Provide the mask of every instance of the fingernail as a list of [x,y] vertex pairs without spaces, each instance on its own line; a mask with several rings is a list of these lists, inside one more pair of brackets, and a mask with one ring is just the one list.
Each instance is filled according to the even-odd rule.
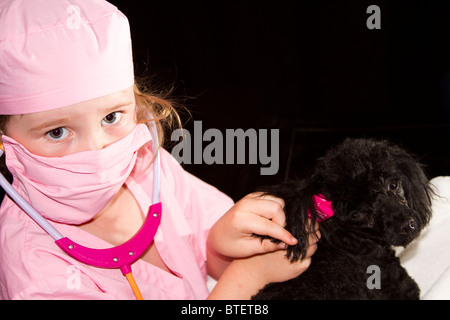
[[284,242],[280,242],[278,245],[278,248],[281,249],[287,249],[288,245],[285,243]]

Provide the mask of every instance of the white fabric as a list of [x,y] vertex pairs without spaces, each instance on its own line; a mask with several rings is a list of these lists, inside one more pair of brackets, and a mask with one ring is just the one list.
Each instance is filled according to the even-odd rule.
[[423,231],[419,238],[417,239],[405,249],[398,249],[397,252],[402,264],[411,276],[418,284],[421,290],[421,299],[429,300],[432,299],[450,299],[450,177],[437,177],[431,180],[431,182],[436,194],[433,198],[432,207],[434,213],[429,225]]

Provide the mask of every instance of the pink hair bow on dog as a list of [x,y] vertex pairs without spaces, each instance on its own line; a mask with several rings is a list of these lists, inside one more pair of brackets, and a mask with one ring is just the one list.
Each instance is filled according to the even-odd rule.
[[[313,203],[314,207],[318,214],[320,218],[319,222],[321,222],[333,216],[334,214],[334,210],[333,212],[331,201],[328,200],[321,194],[317,195],[313,195]],[[311,218],[311,214],[308,208],[308,218]]]

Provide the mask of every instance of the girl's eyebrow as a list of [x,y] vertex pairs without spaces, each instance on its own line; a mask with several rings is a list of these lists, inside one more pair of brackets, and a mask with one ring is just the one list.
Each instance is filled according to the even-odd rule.
[[40,131],[44,129],[53,127],[54,128],[61,127],[64,123],[68,123],[70,120],[70,118],[58,118],[58,119],[42,123],[34,127],[30,128],[30,131]]

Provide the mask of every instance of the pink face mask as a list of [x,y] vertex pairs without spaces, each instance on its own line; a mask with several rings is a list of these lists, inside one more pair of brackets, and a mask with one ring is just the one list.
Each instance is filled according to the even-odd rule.
[[10,137],[2,136],[7,166],[14,178],[13,187],[40,213],[47,219],[57,222],[76,225],[84,223],[92,219],[114,197],[130,174],[134,167],[138,149],[151,140],[150,132],[145,124],[139,124],[129,135],[101,150],[85,151],[67,155],[62,157],[43,157],[32,154],[21,145]]

